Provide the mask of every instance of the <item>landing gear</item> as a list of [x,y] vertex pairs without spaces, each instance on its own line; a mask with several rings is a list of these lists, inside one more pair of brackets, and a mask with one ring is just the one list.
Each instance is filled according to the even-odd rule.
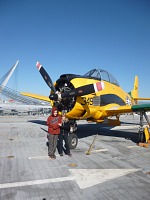
[[76,148],[76,147],[78,143],[78,138],[76,134],[74,133],[70,133],[69,136],[68,141],[69,139],[69,145],[70,149],[72,149]]
[[78,143],[78,138],[76,133],[75,133],[77,129],[77,124],[75,120],[70,120],[70,133],[68,138],[69,144],[70,149],[75,149]]
[[150,128],[150,123],[147,115],[145,111],[141,111],[140,114],[140,122],[139,137],[139,146],[144,146],[145,148],[145,145],[149,143],[150,139],[150,135],[148,126],[147,125],[144,129],[143,124],[144,121],[143,116],[144,116]]
[[145,135],[144,128],[140,128],[139,133],[139,143],[142,142],[140,143],[145,143],[146,141]]

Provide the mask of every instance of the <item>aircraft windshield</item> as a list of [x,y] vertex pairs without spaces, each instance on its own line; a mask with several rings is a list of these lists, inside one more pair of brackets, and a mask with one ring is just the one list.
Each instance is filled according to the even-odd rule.
[[95,78],[99,80],[103,80],[109,82],[118,86],[119,86],[119,84],[115,78],[108,72],[104,70],[100,69],[95,69],[91,70],[84,75],[82,76],[86,77]]

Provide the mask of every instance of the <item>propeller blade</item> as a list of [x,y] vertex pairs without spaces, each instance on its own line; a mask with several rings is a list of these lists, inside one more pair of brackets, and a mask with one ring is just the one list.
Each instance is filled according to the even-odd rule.
[[61,94],[52,94],[48,97],[52,100],[56,100],[55,101],[65,98],[72,97],[83,96],[88,94],[95,93],[104,89],[104,83],[102,82],[98,82],[96,83],[87,85],[79,87],[65,93]]
[[38,61],[36,64],[36,65],[39,71],[46,83],[55,94],[56,90],[51,79],[43,67]]

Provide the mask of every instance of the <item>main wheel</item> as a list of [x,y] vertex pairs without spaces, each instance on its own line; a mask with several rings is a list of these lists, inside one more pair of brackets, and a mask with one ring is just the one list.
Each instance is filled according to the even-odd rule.
[[146,142],[145,134],[144,131],[139,131],[139,142],[144,143]]
[[70,135],[69,133],[69,139],[68,137],[69,143],[70,150],[71,149],[77,148],[76,147],[78,143],[78,138],[76,134],[75,133],[71,133]]

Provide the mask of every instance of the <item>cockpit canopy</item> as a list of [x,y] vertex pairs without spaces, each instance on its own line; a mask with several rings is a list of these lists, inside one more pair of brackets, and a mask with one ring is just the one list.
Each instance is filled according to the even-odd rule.
[[119,86],[119,84],[115,78],[108,72],[104,70],[100,69],[93,69],[91,70],[82,76],[90,78],[95,78],[99,80],[103,80],[109,82],[118,86]]

